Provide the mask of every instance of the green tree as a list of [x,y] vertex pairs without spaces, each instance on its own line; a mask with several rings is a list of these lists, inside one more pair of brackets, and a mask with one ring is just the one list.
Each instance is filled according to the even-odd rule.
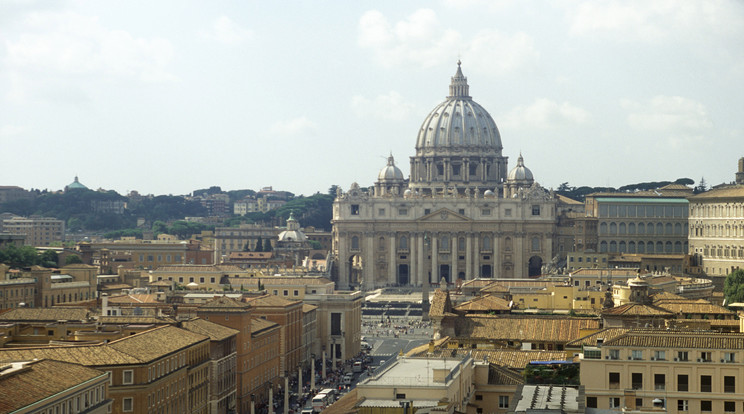
[[744,302],[744,269],[738,269],[727,275],[724,284],[724,294],[727,304],[739,302]]
[[243,250],[245,252],[250,252],[251,250],[250,251],[250,246],[249,242],[246,242],[246,243]]
[[263,251],[266,252],[270,252],[273,250],[272,247],[271,240],[269,239],[268,238],[264,244]]
[[263,248],[263,242],[261,237],[258,237],[254,250],[257,252],[261,252],[264,251]]
[[65,261],[65,265],[76,264],[81,264],[83,263],[80,257],[76,255],[73,254],[66,257]]
[[46,250],[40,255],[38,260],[38,264],[45,267],[58,267],[58,254],[53,250]]

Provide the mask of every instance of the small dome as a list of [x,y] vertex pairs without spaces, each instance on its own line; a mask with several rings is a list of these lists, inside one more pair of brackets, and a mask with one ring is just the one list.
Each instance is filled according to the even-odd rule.
[[496,194],[491,190],[489,189],[490,190],[486,190],[484,194],[485,197],[492,197]]
[[66,190],[83,189],[88,189],[88,187],[79,182],[78,177],[79,176],[74,176],[74,181],[65,187]]
[[306,236],[300,229],[299,222],[295,218],[292,211],[290,211],[290,215],[287,221],[287,230],[280,233],[278,237],[278,241],[283,242],[303,242],[307,240]]
[[403,181],[404,177],[402,172],[394,163],[394,159],[392,153],[388,158],[387,165],[382,169],[378,175],[378,181]]
[[510,181],[534,181],[533,175],[531,171],[524,164],[523,158],[520,152],[517,164],[509,173],[507,179]]
[[411,197],[413,194],[412,190],[409,188],[404,191],[404,197]]

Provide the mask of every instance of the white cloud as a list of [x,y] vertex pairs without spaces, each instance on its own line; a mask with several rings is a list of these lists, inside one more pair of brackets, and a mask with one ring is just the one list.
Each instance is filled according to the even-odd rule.
[[705,105],[690,99],[677,96],[655,96],[646,103],[640,103],[629,100],[621,100],[621,106],[630,112],[627,117],[628,123],[634,129],[660,132],[702,131],[710,128],[714,125],[708,116]]
[[376,59],[381,65],[389,67],[401,64],[414,64],[425,68],[434,66],[451,60],[453,51],[462,51],[464,58],[474,65],[482,65],[490,70],[499,73],[514,71],[536,61],[539,56],[531,37],[524,33],[504,34],[492,29],[482,31],[467,40],[459,31],[446,28],[441,25],[435,12],[430,9],[419,9],[405,19],[392,24],[381,12],[374,10],[366,12],[360,19],[358,29],[358,45],[363,48],[371,49]]
[[637,130],[651,132],[666,138],[667,143],[675,147],[702,141],[705,135],[713,128],[713,124],[704,105],[696,101],[687,98],[676,96],[655,96],[645,103],[641,103],[630,100],[621,100],[621,106],[628,111],[627,120],[630,127]]
[[20,126],[7,124],[0,126],[0,138],[12,138],[20,136],[26,132],[27,128]]
[[273,124],[269,131],[273,134],[288,136],[292,136],[304,134],[313,134],[317,129],[317,124],[305,116],[301,116],[290,120],[282,121]]
[[377,119],[392,120],[402,120],[406,119],[412,114],[415,107],[412,103],[406,101],[397,91],[392,91],[387,94],[379,95],[373,99],[369,99],[361,95],[357,95],[352,98],[352,107],[357,116],[362,117],[366,117],[370,116]]
[[546,98],[540,98],[531,104],[526,106],[519,106],[511,110],[505,116],[500,117],[502,125],[514,128],[539,128],[543,129],[561,126],[583,124],[589,121],[590,115],[588,111],[567,102],[559,103],[553,101]]
[[74,95],[84,89],[91,78],[116,79],[126,78],[142,82],[172,81],[176,78],[168,72],[167,67],[174,54],[170,41],[160,38],[138,38],[123,30],[112,30],[101,25],[97,18],[70,12],[39,12],[28,14],[19,27],[20,34],[12,37],[3,37],[7,54],[4,62],[11,83],[11,95],[17,98],[31,94],[40,95],[55,94],[55,90],[68,90]]
[[575,35],[584,35],[595,36],[599,34],[615,35],[615,40],[640,40],[653,42],[680,35],[692,38],[707,38],[711,35],[722,34],[741,34],[744,21],[741,7],[734,2],[723,0],[717,1],[681,2],[674,0],[618,0],[598,1],[592,0],[580,2],[574,9],[573,5],[566,10],[571,24],[570,32]]
[[226,16],[221,16],[213,21],[212,26],[209,30],[200,31],[202,37],[222,43],[230,45],[236,45],[252,39],[254,35],[252,31],[244,28]]

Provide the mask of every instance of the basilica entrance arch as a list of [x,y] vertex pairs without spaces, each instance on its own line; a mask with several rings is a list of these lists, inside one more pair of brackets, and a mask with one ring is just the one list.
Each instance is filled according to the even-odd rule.
[[404,286],[409,284],[410,282],[409,268],[408,264],[399,264],[398,269],[397,282],[399,286]]
[[531,277],[536,276],[540,276],[542,272],[541,271],[543,262],[541,257],[537,256],[533,256],[529,259],[528,266],[528,276]]

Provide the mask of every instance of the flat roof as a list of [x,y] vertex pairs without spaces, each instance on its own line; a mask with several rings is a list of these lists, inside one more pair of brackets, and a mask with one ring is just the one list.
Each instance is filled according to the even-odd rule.
[[635,198],[629,197],[597,197],[596,200],[600,202],[606,202],[629,203],[644,203],[667,204],[689,204],[688,200],[684,198],[653,198],[639,197]]
[[[446,387],[449,381],[451,381],[451,375],[461,369],[464,361],[470,358],[409,358],[402,357],[397,359],[391,364],[381,369],[380,373],[366,379],[359,385],[363,386],[405,386],[428,387]],[[448,369],[447,382],[434,382],[434,370]]]

